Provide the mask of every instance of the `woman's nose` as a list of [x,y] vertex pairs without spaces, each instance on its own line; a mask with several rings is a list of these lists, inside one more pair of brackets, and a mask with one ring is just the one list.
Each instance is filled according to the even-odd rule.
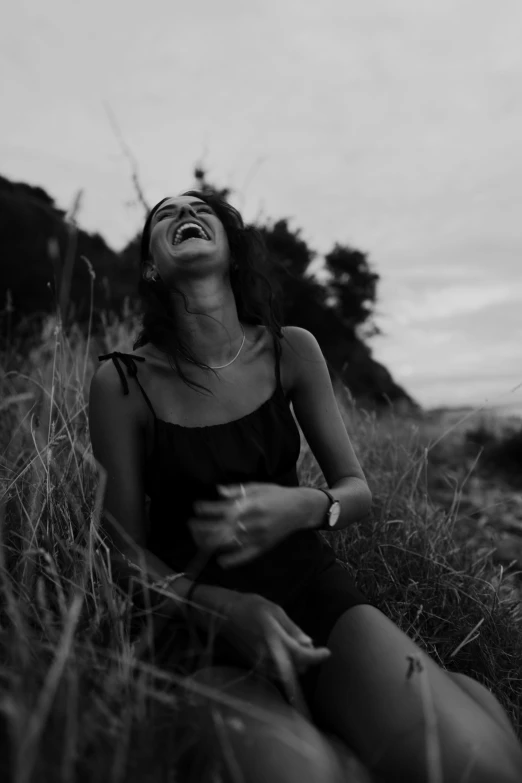
[[186,204],[183,204],[179,206],[177,213],[177,218],[181,218],[188,214],[195,216],[195,212],[191,206]]

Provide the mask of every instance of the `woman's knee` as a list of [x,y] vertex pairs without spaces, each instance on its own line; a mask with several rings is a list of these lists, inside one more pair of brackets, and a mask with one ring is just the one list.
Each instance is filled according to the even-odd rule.
[[208,756],[216,759],[232,774],[230,766],[236,764],[241,773],[240,779],[250,783],[265,783],[266,779],[277,783],[305,779],[311,783],[341,783],[346,780],[339,754],[318,730],[286,702],[273,684],[242,669],[230,667],[211,667],[194,672],[187,683],[197,696],[192,701],[192,714],[197,719],[191,722],[199,737],[194,747],[200,754],[203,747]]
[[461,757],[461,747],[467,743],[466,765],[464,779],[472,783],[488,783],[493,780],[497,783],[519,783],[522,779],[522,749],[516,740],[497,724],[499,730],[476,732],[472,739],[468,736],[463,737],[459,744],[459,726],[454,726],[454,748]]
[[483,685],[476,680],[464,674],[455,672],[446,672],[450,678],[466,692],[470,696],[485,710],[490,714],[492,718],[512,736],[518,739],[515,729],[507,713],[496,696]]
[[[316,695],[317,707],[327,723],[359,752],[361,756],[387,779],[423,781],[427,762],[427,742],[435,737],[439,746],[445,781],[460,781],[468,762],[475,765],[467,783],[490,780],[516,782],[521,776],[522,757],[518,741],[488,712],[387,618],[372,607],[361,606],[353,608],[341,618],[329,639],[332,657],[322,664]],[[427,719],[432,712],[435,718],[436,732]],[[491,773],[493,777],[482,776],[481,767]]]

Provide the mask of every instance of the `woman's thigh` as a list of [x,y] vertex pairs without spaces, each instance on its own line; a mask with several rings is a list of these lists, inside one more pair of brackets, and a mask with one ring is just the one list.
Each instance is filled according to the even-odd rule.
[[494,694],[483,685],[469,676],[462,673],[454,672],[445,672],[452,679],[480,705],[504,728],[517,740],[517,736],[514,727],[510,720],[508,715]]
[[439,780],[427,774],[428,763],[434,771],[439,764],[445,783],[458,783],[469,770],[468,783],[509,783],[522,779],[522,750],[517,740],[507,731],[388,618],[372,605],[358,605],[345,612],[336,624],[327,642],[333,655],[322,664],[313,698],[313,707],[321,722],[344,739],[360,756],[370,769],[375,769],[387,781],[399,780],[403,783]]
[[[194,693],[187,717],[193,741],[186,749],[182,765],[183,780],[203,782],[218,779],[256,783],[344,783],[351,780],[363,783],[372,783],[372,779],[354,757],[344,758],[318,729],[287,703],[276,687],[266,680],[239,668],[219,666],[206,668],[194,673],[186,682],[187,688]],[[214,777],[218,769],[221,777]]]

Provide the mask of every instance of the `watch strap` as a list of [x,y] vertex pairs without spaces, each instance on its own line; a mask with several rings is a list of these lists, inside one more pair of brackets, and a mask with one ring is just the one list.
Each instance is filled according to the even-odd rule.
[[330,503],[328,507],[324,518],[321,524],[318,529],[328,530],[330,527],[328,523],[329,521],[330,510],[333,504],[336,500],[329,491],[323,488],[319,487],[315,487],[326,494],[330,501]]

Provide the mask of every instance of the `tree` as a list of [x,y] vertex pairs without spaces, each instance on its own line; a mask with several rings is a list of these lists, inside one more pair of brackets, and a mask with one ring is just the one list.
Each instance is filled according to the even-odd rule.
[[[372,316],[376,299],[379,276],[371,270],[368,261],[367,254],[349,246],[341,245],[336,243],[332,251],[325,256],[325,267],[332,276],[328,286],[331,306],[335,309],[343,323],[350,327],[354,331],[363,324]],[[379,333],[378,329],[373,323],[372,328],[373,335]]]
[[200,166],[196,166],[194,171],[195,185],[196,189],[206,194],[214,194],[223,200],[227,200],[233,191],[229,188],[223,188],[221,189],[213,185],[207,181],[205,170]]
[[308,272],[310,264],[317,254],[309,248],[305,241],[301,238],[299,229],[293,231],[288,228],[288,218],[278,220],[273,226],[258,227],[263,235],[271,253],[276,257],[288,275],[298,279]]
[[[79,229],[74,230],[73,242],[71,244],[71,223],[65,220],[65,212],[56,207],[53,200],[44,190],[21,183],[14,183],[0,176],[0,311],[4,305],[8,294],[13,307],[13,325],[25,318],[55,311],[62,288],[62,312],[70,302],[78,320],[87,320],[89,311],[91,276],[82,256],[88,258],[95,272],[94,303],[96,307],[118,308],[129,288],[124,286],[126,270],[122,267],[118,256],[97,233],[92,235]],[[66,258],[69,262],[70,276],[62,287]],[[103,279],[112,281],[108,296],[103,283]]]

